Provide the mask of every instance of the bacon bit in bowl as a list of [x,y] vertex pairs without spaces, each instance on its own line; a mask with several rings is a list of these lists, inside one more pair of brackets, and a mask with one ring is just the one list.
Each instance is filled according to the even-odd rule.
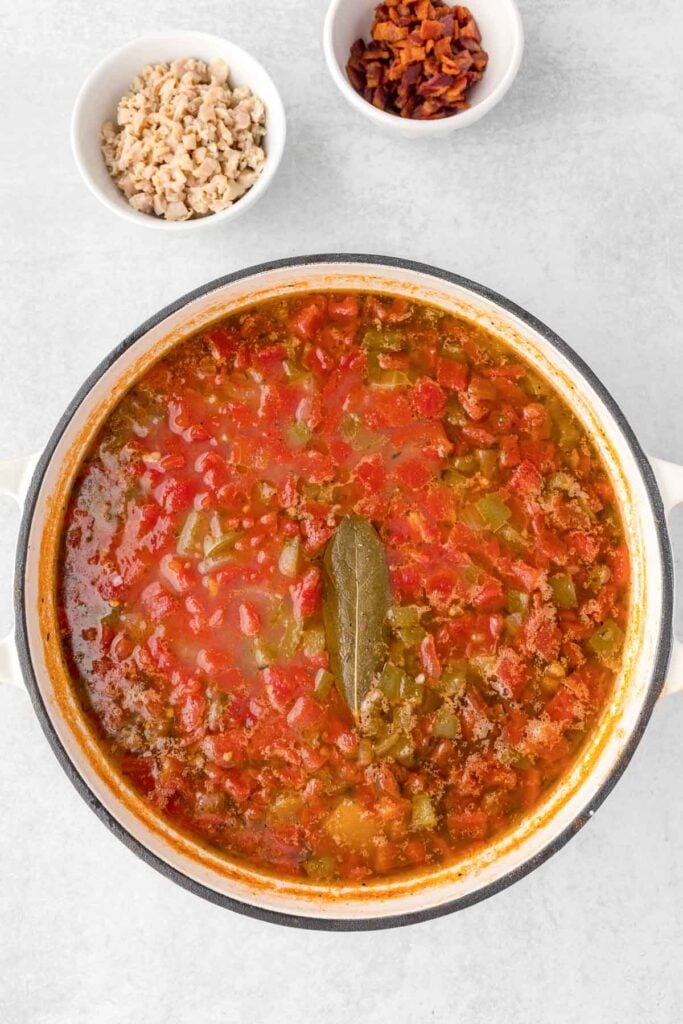
[[266,132],[264,103],[246,87],[230,88],[228,67],[222,59],[215,59],[208,63],[192,58],[181,58],[172,62],[146,66],[134,80],[129,91],[118,103],[116,125],[109,121],[102,126],[102,150],[107,167],[113,179],[134,209],[170,221],[180,221],[207,216],[227,209],[250,189],[262,171],[266,157],[261,144]]
[[353,89],[379,109],[405,118],[431,120],[449,117],[468,107],[467,92],[481,79],[488,62],[488,54],[481,48],[481,37],[476,21],[467,7],[457,5],[451,6],[426,0],[387,0],[376,7],[369,45],[360,38],[353,44],[346,70]]

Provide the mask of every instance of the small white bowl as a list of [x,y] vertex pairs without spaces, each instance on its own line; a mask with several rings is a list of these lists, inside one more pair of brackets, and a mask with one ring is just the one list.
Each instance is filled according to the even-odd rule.
[[[191,231],[224,223],[245,213],[264,193],[275,175],[284,149],[286,134],[286,117],[279,93],[270,76],[256,59],[234,44],[217,36],[199,32],[176,32],[145,36],[127,44],[106,57],[88,77],[78,95],[72,116],[71,137],[75,161],[84,180],[94,195],[113,212],[136,224],[167,231]],[[116,121],[116,109],[120,99],[130,88],[133,79],[148,64],[168,62],[184,56],[193,57],[207,61],[220,57],[229,66],[231,86],[248,86],[264,103],[266,110],[266,134],[263,144],[266,154],[263,170],[252,187],[229,208],[221,212],[190,220],[173,222],[134,210],[109,174],[101,150],[100,130],[106,120]]]
[[380,126],[396,133],[412,137],[444,135],[472,124],[479,120],[501,100],[512,84],[520,66],[524,45],[522,22],[515,0],[473,0],[467,4],[479,26],[482,38],[482,47],[489,55],[489,62],[481,81],[468,93],[469,109],[443,119],[429,120],[407,119],[378,109],[356,92],[347,77],[346,66],[353,43],[358,39],[369,40],[376,0],[331,0],[325,21],[323,43],[326,60],[332,77],[345,98],[357,109]]

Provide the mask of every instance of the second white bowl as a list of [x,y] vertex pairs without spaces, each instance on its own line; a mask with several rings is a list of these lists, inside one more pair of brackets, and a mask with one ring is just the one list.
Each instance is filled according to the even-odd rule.
[[[269,74],[255,58],[234,44],[220,37],[200,32],[176,32],[146,36],[131,42],[112,53],[97,66],[84,83],[77,98],[72,118],[71,137],[75,161],[84,180],[93,194],[109,209],[133,223],[166,231],[194,231],[231,220],[244,213],[262,196],[276,173],[284,148],[286,136],[286,117],[279,93]],[[200,218],[174,222],[137,211],[130,205],[109,174],[102,154],[100,131],[105,120],[116,120],[116,109],[120,99],[130,88],[133,79],[148,64],[169,62],[186,55],[207,61],[217,58],[223,59],[230,69],[231,86],[248,86],[264,103],[266,110],[266,135],[263,143],[266,159],[262,172],[250,190],[226,210]]]
[[337,86],[351,105],[384,129],[412,137],[444,135],[473,124],[499,103],[514,81],[520,65],[524,46],[523,26],[515,0],[473,0],[468,5],[479,27],[482,38],[482,47],[489,55],[489,62],[481,81],[475,85],[468,95],[470,108],[452,116],[434,120],[412,120],[378,109],[356,92],[348,79],[346,67],[352,45],[359,38],[369,41],[376,0],[331,0],[324,27],[324,51],[329,70]]

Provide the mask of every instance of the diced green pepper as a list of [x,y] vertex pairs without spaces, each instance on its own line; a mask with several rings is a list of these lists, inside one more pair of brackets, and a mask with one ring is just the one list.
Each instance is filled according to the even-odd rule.
[[443,738],[454,738],[460,732],[460,723],[456,714],[449,707],[445,706],[438,711],[435,719],[433,733],[437,736]]
[[396,701],[400,695],[400,690],[403,674],[401,670],[388,661],[384,666],[381,673],[378,684],[380,689],[386,698],[391,702]]
[[392,628],[403,644],[409,647],[414,647],[420,644],[425,635],[425,630],[420,624],[419,609],[415,606],[396,606],[390,610],[389,618]]
[[578,603],[575,586],[571,577],[566,574],[555,574],[550,580],[554,601],[557,606],[562,609],[569,609],[576,608]]
[[466,686],[469,663],[464,659],[459,659],[454,661],[448,662],[443,669],[441,676],[438,682],[439,688],[446,696],[450,696],[459,697],[463,692]]
[[239,533],[235,531],[229,531],[222,534],[218,537],[209,536],[204,539],[204,564],[205,568],[210,569],[215,568],[232,560],[234,547],[235,543],[239,537]]
[[368,372],[368,378],[371,383],[384,388],[391,388],[410,385],[410,376],[404,371],[396,369],[380,369]]
[[299,564],[302,545],[300,536],[299,535],[287,539],[281,551],[278,563],[279,570],[281,574],[289,578],[293,578],[297,576],[299,569]]
[[431,798],[426,793],[419,793],[414,796],[412,802],[411,825],[417,829],[434,829],[437,825],[437,818]]
[[519,590],[511,589],[507,591],[506,599],[507,609],[512,613],[524,613],[528,609],[529,603],[529,594]]
[[498,495],[494,494],[482,496],[476,503],[477,509],[487,527],[495,532],[503,527],[507,522],[511,515],[511,510]]
[[601,658],[608,658],[620,649],[624,640],[624,633],[614,620],[609,619],[598,628],[587,641],[588,648],[597,656]]

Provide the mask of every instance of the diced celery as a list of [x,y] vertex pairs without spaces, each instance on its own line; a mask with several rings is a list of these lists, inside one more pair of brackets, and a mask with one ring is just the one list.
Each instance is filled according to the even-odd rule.
[[449,338],[445,338],[442,344],[442,355],[454,361],[463,363],[467,361],[467,358],[459,341]]
[[540,688],[544,695],[548,696],[552,696],[557,690],[562,681],[561,677],[554,676],[549,674],[544,674],[539,681]]
[[571,577],[566,574],[555,574],[550,580],[554,601],[557,606],[562,609],[571,609],[577,607],[577,597],[574,583]]
[[564,450],[574,449],[579,442],[581,437],[581,433],[577,425],[570,421],[565,421],[562,425],[559,432],[559,446]]
[[540,377],[528,371],[523,380],[523,384],[528,393],[534,397],[537,398],[545,397],[547,394],[547,390],[546,386]]
[[603,658],[608,658],[617,652],[622,646],[624,639],[624,633],[614,620],[609,619],[598,628],[592,635],[587,642],[588,648],[597,656]]
[[504,526],[511,515],[511,511],[499,496],[495,494],[490,494],[482,497],[476,502],[476,506],[486,526],[495,532]]
[[404,371],[396,369],[377,369],[379,370],[369,371],[368,378],[371,383],[382,388],[392,388],[406,386],[410,383],[410,376]]
[[434,735],[443,738],[454,738],[460,732],[460,724],[457,716],[448,706],[443,706],[437,713],[434,724]]
[[348,441],[355,437],[361,425],[360,417],[354,413],[349,413],[342,421],[340,431],[343,437]]
[[442,696],[431,686],[424,686],[421,708],[421,713],[430,713],[437,710],[442,705]]
[[400,688],[400,696],[403,700],[407,700],[419,704],[422,700],[424,692],[424,684],[418,682],[410,676],[404,675],[402,678]]
[[274,485],[267,481],[258,481],[255,486],[256,498],[264,504],[267,505],[272,501],[277,492]]
[[420,621],[420,612],[418,606],[414,605],[396,605],[391,608],[389,615],[392,624],[399,628],[417,625]]
[[260,669],[265,669],[276,660],[276,656],[270,647],[262,638],[258,637],[254,639],[252,648],[257,667]]
[[441,479],[448,485],[454,487],[463,487],[467,482],[467,477],[465,476],[457,470],[449,468],[442,472]]
[[270,813],[270,818],[278,822],[286,822],[294,820],[297,816],[301,809],[302,803],[302,798],[300,794],[292,792],[287,792],[278,794],[271,806]]
[[426,793],[419,793],[414,796],[412,802],[411,825],[417,829],[434,829],[437,825],[437,818],[431,798]]
[[563,472],[559,472],[552,474],[548,480],[548,487],[552,490],[568,491],[571,489],[573,482],[572,477]]
[[402,351],[405,345],[405,337],[400,331],[389,329],[367,328],[364,333],[362,343],[364,348],[372,351],[393,352]]
[[520,629],[523,621],[523,615],[518,612],[506,616],[505,621],[505,627],[511,637],[516,636]]
[[311,373],[300,365],[295,361],[291,359],[287,359],[282,363],[285,374],[290,381],[295,381],[298,383],[302,383],[312,377]]
[[359,762],[362,766],[366,766],[372,763],[373,757],[373,747],[371,741],[365,738],[360,740],[358,750],[358,758]]
[[526,549],[526,544],[521,534],[508,523],[506,523],[497,534],[513,552],[520,555],[524,553]]
[[460,521],[474,531],[480,531],[485,527],[481,516],[474,504],[464,505],[459,516]]
[[338,873],[338,865],[335,857],[331,856],[310,857],[303,862],[303,867],[308,877],[315,881],[324,881],[332,878]]
[[448,662],[442,670],[442,674],[438,682],[439,688],[441,692],[448,696],[459,697],[464,691],[467,681],[467,676],[469,664],[465,659],[456,660]]
[[326,646],[326,641],[325,632],[322,626],[304,630],[302,639],[304,654],[308,657],[314,656],[324,651]]
[[204,518],[201,512],[194,510],[187,515],[179,536],[177,544],[177,552],[182,555],[190,555],[196,552],[200,547],[202,527]]
[[391,751],[391,755],[402,764],[410,768],[414,763],[414,749],[413,744],[408,736],[403,735]]
[[394,665],[388,662],[384,666],[379,681],[379,688],[387,699],[391,702],[396,701],[400,695],[401,682],[403,677],[402,671]]
[[298,573],[302,545],[300,535],[294,537],[288,538],[284,545],[280,554],[278,565],[280,573],[289,578],[294,578]]
[[298,649],[302,639],[303,631],[303,626],[300,620],[288,617],[285,621],[284,631],[279,646],[280,653],[286,658],[292,658]]
[[474,454],[470,454],[466,455],[454,457],[453,462],[454,468],[465,476],[471,476],[475,474],[480,466],[477,458]]
[[303,448],[311,438],[311,431],[305,422],[298,422],[287,428],[286,435],[288,442],[292,448]]
[[400,731],[392,731],[383,739],[375,743],[374,748],[374,752],[377,757],[383,757],[388,755],[404,739]]
[[319,700],[324,700],[329,694],[334,684],[334,676],[328,670],[321,668],[316,674],[314,684],[314,696]]

